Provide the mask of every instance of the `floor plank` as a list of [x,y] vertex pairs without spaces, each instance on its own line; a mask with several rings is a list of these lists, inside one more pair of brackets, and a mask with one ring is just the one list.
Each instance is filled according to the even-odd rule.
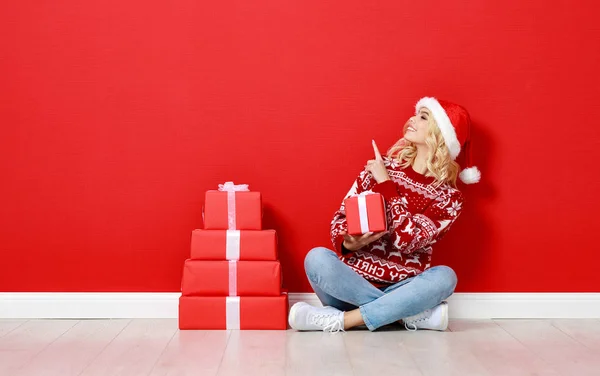
[[344,336],[345,345],[354,374],[358,376],[385,375],[392,375],[400,373],[404,376],[418,376],[423,374],[419,369],[417,365],[410,355],[408,350],[403,342],[403,331],[389,331],[374,333],[365,330],[359,331],[348,331]]
[[186,330],[182,331],[178,331],[169,343],[150,374],[151,376],[172,375],[184,376],[186,375],[195,376],[199,375],[206,376],[213,376],[217,374],[230,335],[230,331],[205,331]]
[[268,375],[270,376],[285,375],[285,367],[286,357],[285,353],[287,336],[286,331],[269,330],[263,331],[247,330],[249,331],[232,330],[217,374],[220,376],[233,375]]
[[82,320],[72,327],[58,339],[49,345],[22,368],[15,376],[36,376],[40,375],[47,376],[75,376],[80,374],[132,320]]
[[72,327],[78,323],[78,320],[30,320],[4,335],[0,339],[0,375],[13,375],[23,366],[30,361],[50,344],[59,338]]
[[344,333],[304,332],[288,331],[286,353],[287,356],[286,375],[353,375],[352,367],[346,349],[344,339]]
[[600,362],[600,320],[451,320],[447,332],[425,331],[412,332],[401,329],[376,331],[354,330],[343,333],[280,331],[178,331],[176,319],[136,319],[129,320],[0,320],[0,375],[20,376],[119,375],[204,375],[208,376],[247,375],[368,375],[381,374],[424,375],[498,375],[507,376],[542,375],[599,375]]
[[495,320],[496,323],[527,347],[530,350],[535,353],[559,372],[564,375],[576,375],[580,376],[587,375],[598,375],[598,370],[600,370],[600,356],[564,333],[553,325],[551,320]]
[[120,375],[129,376],[148,375],[178,329],[177,319],[135,319],[100,353],[80,375],[108,375],[115,376]]
[[456,337],[463,345],[468,347],[471,352],[482,365],[491,375],[506,376],[539,375],[557,376],[561,375],[541,358],[491,320],[451,320],[449,327],[452,332],[452,336]]
[[551,324],[578,342],[589,348],[589,349],[600,353],[600,320],[594,319],[559,319],[561,320],[554,319]]
[[27,322],[27,320],[0,320],[0,338],[14,330],[20,326]]
[[458,375],[462,376],[473,375],[482,376],[490,374],[478,359],[455,333],[448,331],[443,332],[424,330],[418,331],[402,331],[403,344],[423,374],[435,376],[442,375]]

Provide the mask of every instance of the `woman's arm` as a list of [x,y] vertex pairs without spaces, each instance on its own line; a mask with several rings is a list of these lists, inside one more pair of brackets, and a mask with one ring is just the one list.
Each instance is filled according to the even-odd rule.
[[339,209],[334,214],[331,224],[330,233],[332,242],[335,252],[341,255],[349,251],[343,248],[344,237],[347,232],[347,228],[345,206],[345,199],[353,195],[361,193],[371,188],[374,183],[371,179],[367,171],[363,170],[354,182],[342,201]]
[[[340,208],[334,215],[331,225],[331,238],[335,252],[341,255],[356,250],[382,237],[386,233],[372,234],[365,234],[361,236],[351,236],[347,235],[347,227],[344,200],[353,195],[358,194],[371,189],[375,186],[377,182],[385,181],[389,181],[389,176],[386,169],[384,160],[378,149],[373,139],[372,144],[374,151],[375,159],[367,162],[365,169],[361,172],[348,192],[342,201]],[[344,239],[347,239],[349,250],[344,245]]]

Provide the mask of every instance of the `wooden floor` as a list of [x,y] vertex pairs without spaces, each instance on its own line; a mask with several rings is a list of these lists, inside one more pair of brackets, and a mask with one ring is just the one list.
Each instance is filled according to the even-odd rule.
[[600,320],[452,320],[447,332],[418,331],[409,332],[398,327],[372,333],[361,329],[335,334],[318,332],[302,333],[291,331],[178,331],[176,320],[168,319],[153,320],[136,319],[129,320],[0,320],[0,375],[61,375],[195,375],[373,375],[566,375],[600,375]]

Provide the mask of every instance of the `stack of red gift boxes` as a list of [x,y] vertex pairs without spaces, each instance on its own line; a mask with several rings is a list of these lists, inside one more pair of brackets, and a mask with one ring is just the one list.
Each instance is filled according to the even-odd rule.
[[179,302],[179,329],[287,329],[288,296],[286,292],[282,292],[281,266],[278,260],[276,231],[262,229],[262,202],[260,192],[249,191],[246,185],[236,185],[229,182],[218,186],[219,190],[206,192],[204,210],[204,230],[193,230],[191,241],[191,258],[185,261],[182,283],[182,295]]

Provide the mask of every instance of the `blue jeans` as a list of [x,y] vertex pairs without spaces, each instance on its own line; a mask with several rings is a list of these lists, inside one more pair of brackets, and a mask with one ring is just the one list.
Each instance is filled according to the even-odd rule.
[[457,278],[455,272],[447,266],[436,266],[428,269],[416,276],[408,278],[390,286],[377,288],[341,261],[334,252],[326,248],[319,247],[311,250],[305,258],[305,270],[310,283],[318,297],[324,306],[331,306],[343,311],[348,311],[359,308],[365,323],[369,330],[374,330],[385,325],[393,323],[431,308],[439,304],[453,293],[457,283]]

